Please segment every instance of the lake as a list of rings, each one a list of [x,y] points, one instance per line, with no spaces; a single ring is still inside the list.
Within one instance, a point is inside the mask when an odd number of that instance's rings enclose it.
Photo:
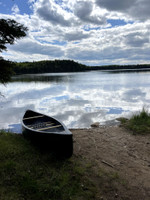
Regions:
[[[89,72],[69,73],[53,73],[45,74],[23,75],[14,76],[11,82],[5,86],[1,84],[0,87],[0,91],[4,96],[0,96],[0,129],[9,129],[15,132],[21,132],[21,120],[25,110],[30,109],[53,116],[64,122],[65,125],[69,128],[88,128],[93,122],[100,122],[101,124],[116,123],[115,119],[121,116],[128,117],[132,114],[141,110],[145,106],[148,110],[150,103],[150,72],[136,72],[132,71],[128,72],[96,71],[87,71]]]

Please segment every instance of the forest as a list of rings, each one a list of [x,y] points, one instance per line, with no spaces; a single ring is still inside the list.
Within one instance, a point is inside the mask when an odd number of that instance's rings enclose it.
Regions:
[[[100,66],[91,66],[91,68],[89,69],[96,70],[125,70],[130,69],[134,70],[145,69],[150,69],[150,64],[138,64],[136,65],[114,65]]]
[[[66,72],[77,72],[93,70],[128,70],[132,69],[133,70],[146,69],[150,69],[150,64],[146,64],[130,65],[117,65],[99,66],[89,66],[81,64],[72,60],[43,60],[45,61],[27,62],[14,63],[13,68],[13,72],[14,70],[15,74],[19,74],[44,73]]]
[[[49,60],[45,60],[45,61],[27,62],[15,63],[13,67],[13,71],[17,74],[21,74],[40,73],[47,73],[64,72],[76,72],[83,71],[87,70],[88,67],[82,64],[79,64],[79,63],[72,60],[55,60],[53,61]]]

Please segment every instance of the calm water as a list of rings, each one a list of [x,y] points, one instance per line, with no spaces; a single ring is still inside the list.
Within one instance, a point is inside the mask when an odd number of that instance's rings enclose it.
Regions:
[[[141,72],[119,73],[96,71],[89,71],[91,72],[75,73],[64,73],[29,75],[17,76],[13,77],[13,81],[5,86],[0,85],[0,92],[6,97],[0,97],[0,128],[6,129],[7,128],[20,132],[20,125],[22,117],[26,109],[32,109],[55,117],[63,121],[68,128],[80,128],[89,127],[94,122],[99,122],[103,124],[107,121],[113,120],[118,117],[123,116],[128,116],[132,113],[141,110],[143,106],[149,109],[150,101],[150,72]]]

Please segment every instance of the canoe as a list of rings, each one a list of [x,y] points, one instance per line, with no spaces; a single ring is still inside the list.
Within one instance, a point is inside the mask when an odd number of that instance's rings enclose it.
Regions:
[[[27,110],[24,115],[22,121],[22,132],[24,137],[28,139],[33,143],[37,145],[42,149],[40,150],[49,150],[57,154],[58,155],[62,155],[66,157],[70,157],[73,153],[73,136],[72,134],[63,123],[56,119],[56,118],[48,116],[44,114],[39,113],[32,110]]]

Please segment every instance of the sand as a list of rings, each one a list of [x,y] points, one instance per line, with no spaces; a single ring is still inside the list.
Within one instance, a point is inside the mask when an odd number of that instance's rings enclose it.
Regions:
[[[83,129],[72,129],[73,136],[74,140],[74,156],[79,157],[84,161],[93,163],[94,167],[92,168],[96,170],[102,168],[109,172],[113,172],[118,174],[121,179],[125,180],[127,185],[127,189],[120,186],[117,191],[118,194],[114,194],[114,196],[110,196],[108,195],[107,199],[121,199],[144,200],[150,200],[150,135],[134,135],[129,132],[122,127],[118,126],[102,126],[97,128]],[[106,199],[100,196],[96,199]]]

